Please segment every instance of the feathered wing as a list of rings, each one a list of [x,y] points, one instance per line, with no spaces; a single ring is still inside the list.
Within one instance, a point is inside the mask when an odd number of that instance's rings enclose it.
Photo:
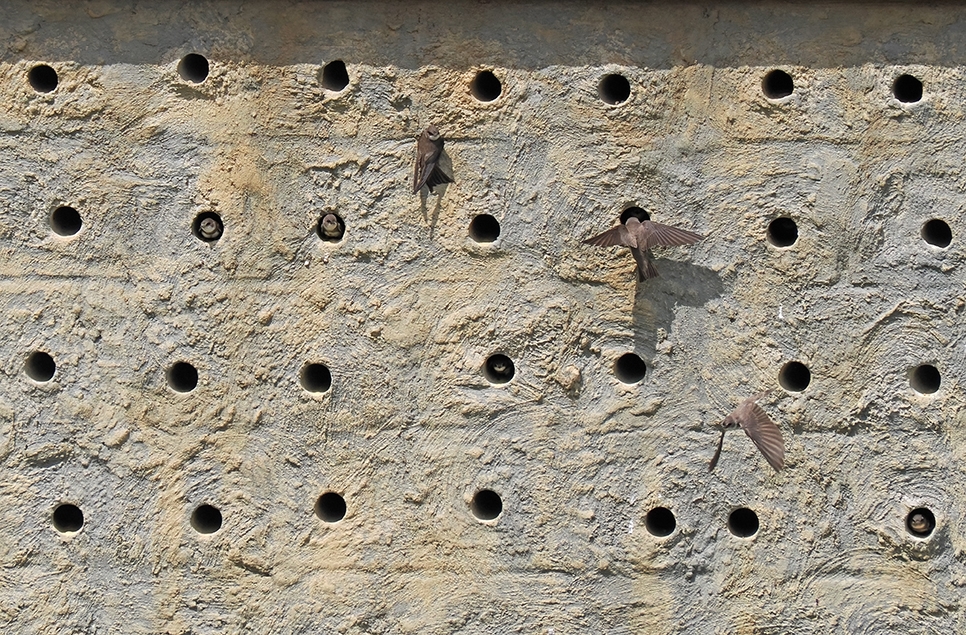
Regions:
[[[705,237],[702,235],[678,228],[653,222],[654,221],[647,221],[642,224],[646,227],[647,241],[647,246],[677,246],[694,244]]]
[[[435,187],[447,183],[455,183],[454,179],[442,171],[438,164],[434,164],[430,173],[426,179],[425,183],[429,188],[432,193]]]
[[[756,403],[751,403],[751,408],[745,408],[738,419],[741,426],[748,435],[767,461],[776,471],[780,471],[784,464],[784,442],[779,428]]]
[[[637,240],[627,229],[623,224],[621,224],[602,233],[583,241],[584,243],[602,247],[621,245],[631,247],[637,247]]]
[[[723,428],[720,436],[718,445],[714,455],[709,465],[709,472],[714,470],[718,462],[723,447],[723,443],[724,435],[726,430],[727,429]]]

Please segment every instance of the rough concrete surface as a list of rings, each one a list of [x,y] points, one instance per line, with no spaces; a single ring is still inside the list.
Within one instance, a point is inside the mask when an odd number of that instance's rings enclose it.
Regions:
[[[950,4],[455,2],[8,2],[0,5],[0,623],[4,633],[964,633],[966,456],[963,225],[966,202],[966,7]],[[655,249],[660,278],[638,283],[628,249],[583,245],[634,205],[660,221],[708,235],[695,246]],[[786,469],[776,474],[741,431],[727,434],[719,467],[707,471],[722,419],[741,399],[769,389],[760,405],[780,425],[786,443]],[[415,138],[430,122],[440,126],[455,184],[412,195]],[[500,222],[497,241],[479,244],[467,235],[471,220],[482,213]],[[516,372],[507,384],[488,382],[484,363],[497,352],[511,358]],[[479,71],[491,71],[502,84],[497,99],[481,103],[469,89]],[[750,538],[731,534],[728,515],[741,507],[756,513],[760,529]],[[628,79],[629,99],[608,105],[597,91],[607,73]],[[218,214],[225,228],[220,241],[200,241],[191,226],[204,213]],[[196,367],[197,388],[177,393],[166,376],[177,361]],[[314,227],[324,213],[337,213],[346,225],[342,241],[321,241]],[[325,364],[332,386],[313,393],[299,383],[306,363]],[[619,381],[614,364],[633,352],[648,366],[642,381]],[[500,495],[502,513],[479,521],[471,504],[480,489]],[[790,96],[768,99],[761,82],[775,68],[795,82]],[[345,518],[327,523],[315,503],[327,491],[343,497]],[[794,221],[798,239],[784,248],[768,243],[771,221]],[[210,62],[202,82],[182,78],[178,63],[191,52]],[[647,513],[663,506],[676,518],[670,536],[652,535]],[[921,80],[921,100],[897,100],[893,82],[904,73]],[[343,60],[350,80],[342,91],[324,88],[323,68]],[[781,387],[780,373],[793,360],[810,370],[808,386]],[[931,510],[936,528],[924,538],[906,528],[914,508]],[[928,245],[921,228],[935,218],[950,228],[948,246]],[[191,518],[201,504],[219,509],[223,522],[213,534]],[[71,236],[53,214],[67,205],[83,223]],[[33,77],[38,64],[56,71],[56,88]],[[51,355],[55,371],[36,363],[35,350]]]

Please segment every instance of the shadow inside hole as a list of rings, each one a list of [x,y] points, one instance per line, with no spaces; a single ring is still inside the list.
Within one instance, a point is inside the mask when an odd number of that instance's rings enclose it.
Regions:
[[[68,206],[62,206],[55,209],[52,213],[50,219],[50,226],[52,231],[59,236],[72,236],[78,233],[82,226],[82,221],[80,216],[76,209]]]
[[[307,363],[302,368],[300,372],[300,384],[306,391],[316,393],[323,393],[328,391],[331,387],[332,378],[330,370],[325,365],[318,363]]]
[[[471,94],[479,101],[484,102],[491,102],[497,99],[502,94],[502,85],[500,81],[493,72],[487,70],[478,72],[470,85]]]
[[[932,219],[923,224],[921,231],[921,237],[926,243],[939,248],[946,248],[950,244],[952,239],[951,230],[947,223],[939,219]]]
[[[216,532],[221,528],[223,519],[220,511],[214,506],[208,504],[204,504],[196,508],[191,517],[190,522],[192,528],[199,533],[204,534],[212,534]]]
[[[166,371],[166,378],[169,386],[177,392],[186,393],[195,389],[198,381],[198,373],[195,367],[189,363],[185,362],[176,362]]]
[[[56,89],[58,82],[58,77],[56,71],[51,67],[47,65],[37,65],[30,69],[28,73],[28,81],[33,89],[38,92],[45,93],[49,93]]]
[[[499,223],[496,218],[488,214],[481,214],[474,217],[469,226],[469,235],[472,240],[478,243],[491,243],[496,241],[500,234],[501,229]]]
[[[906,522],[906,528],[912,535],[923,538],[929,536],[934,531],[936,524],[935,515],[927,508],[916,508],[907,515]]]
[[[321,216],[316,225],[316,234],[323,240],[329,242],[337,242],[341,241],[345,233],[345,222],[338,214],[332,213],[328,213]]]
[[[80,508],[72,504],[61,504],[55,508],[52,517],[52,523],[55,529],[61,533],[70,533],[79,531],[82,528],[84,521],[83,513]]]
[[[209,62],[204,56],[194,53],[189,53],[182,58],[178,64],[177,71],[182,79],[194,83],[201,83],[208,77],[210,69]]]
[[[470,506],[472,515],[479,520],[492,520],[497,518],[502,512],[502,501],[500,496],[492,490],[485,489],[477,492],[473,497]]]
[[[650,220],[650,214],[641,208],[636,206],[630,206],[621,213],[620,218],[621,224],[626,224],[626,222],[629,218],[634,217],[641,221]]]
[[[924,364],[913,369],[909,379],[911,387],[917,392],[921,394],[932,394],[938,391],[941,385],[941,376],[938,370],[934,365]]]
[[[674,514],[668,509],[664,507],[656,507],[648,512],[645,518],[645,527],[649,533],[657,537],[665,537],[673,533],[676,527],[676,520]]]
[[[494,354],[487,359],[484,365],[484,376],[490,383],[497,384],[503,384],[509,382],[513,377],[515,373],[515,367],[511,359],[505,355],[501,354]]]
[[[52,379],[56,371],[56,365],[51,355],[42,351],[34,351],[27,358],[24,369],[28,377],[38,382],[47,382]]]
[[[791,218],[783,217],[774,220],[769,224],[766,235],[768,242],[773,246],[782,248],[791,246],[797,241],[798,235],[797,224]]]
[[[787,72],[777,69],[775,69],[766,74],[762,81],[762,91],[765,96],[770,99],[780,99],[788,96],[792,94],[794,90],[794,83],[792,78]]]
[[[617,74],[608,74],[601,79],[598,85],[598,95],[601,100],[610,105],[617,105],[626,101],[630,95],[630,85],[628,80],[623,75]]]
[[[646,364],[642,358],[634,353],[625,353],[615,362],[614,371],[616,376],[619,381],[625,384],[634,384],[644,379],[647,369]]]
[[[204,212],[196,216],[192,224],[192,232],[195,237],[206,242],[213,242],[218,240],[222,237],[224,229],[224,225],[220,216],[214,212]]]
[[[906,74],[902,74],[893,82],[893,94],[898,101],[905,103],[914,103],[920,101],[923,95],[923,86],[921,81],[912,75]]]
[[[347,507],[344,498],[336,492],[327,492],[319,497],[316,502],[314,507],[317,517],[321,520],[328,523],[333,523],[341,521],[346,516]]]
[[[735,536],[743,538],[754,536],[759,531],[759,520],[755,512],[747,508],[738,508],[731,512],[728,521],[728,529]]]
[[[792,361],[783,365],[779,373],[779,383],[782,388],[788,391],[800,392],[806,389],[810,383],[811,375],[809,370],[802,362]]]
[[[345,63],[341,60],[334,60],[323,67],[321,75],[321,85],[327,90],[335,92],[340,92],[348,86],[349,82],[349,77]]]

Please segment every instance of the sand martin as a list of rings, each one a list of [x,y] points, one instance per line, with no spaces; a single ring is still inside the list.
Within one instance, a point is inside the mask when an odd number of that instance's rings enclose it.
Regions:
[[[626,222],[582,242],[603,247],[618,245],[629,246],[638,267],[640,281],[660,276],[652,262],[651,247],[689,245],[705,237],[696,233],[647,220],[641,221],[636,216],[630,216]]]
[[[432,194],[435,187],[445,183],[454,183],[453,178],[445,174],[440,168],[438,164],[444,145],[444,140],[437,127],[431,124],[423,132],[418,139],[416,165],[415,164],[413,194],[418,193],[423,186],[428,186]]]
[[[722,424],[723,428],[717,448],[709,466],[709,471],[714,470],[718,462],[722,450],[724,435],[727,429],[740,426],[751,439],[767,461],[776,471],[780,471],[784,464],[784,442],[779,428],[755,402],[759,399],[767,395],[770,390],[745,400],[725,418]]]

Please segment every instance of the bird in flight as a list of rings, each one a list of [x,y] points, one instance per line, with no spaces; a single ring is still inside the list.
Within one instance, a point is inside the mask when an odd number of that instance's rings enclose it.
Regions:
[[[417,155],[415,168],[413,194],[418,193],[423,186],[428,186],[432,194],[435,187],[447,183],[455,183],[454,179],[442,171],[438,164],[444,145],[444,140],[437,127],[431,124],[421,134],[417,143]]]
[[[652,261],[651,248],[655,246],[676,246],[693,244],[705,237],[693,232],[647,220],[641,221],[636,216],[630,216],[626,222],[582,242],[601,247],[618,245],[629,246],[636,262],[640,281],[657,277],[659,274]]]
[[[756,402],[771,391],[768,391],[745,400],[723,420],[722,431],[717,448],[709,466],[709,471],[714,470],[717,464],[722,450],[724,435],[729,428],[740,427],[744,430],[772,468],[779,472],[784,466],[784,442],[779,428],[768,416]]]

